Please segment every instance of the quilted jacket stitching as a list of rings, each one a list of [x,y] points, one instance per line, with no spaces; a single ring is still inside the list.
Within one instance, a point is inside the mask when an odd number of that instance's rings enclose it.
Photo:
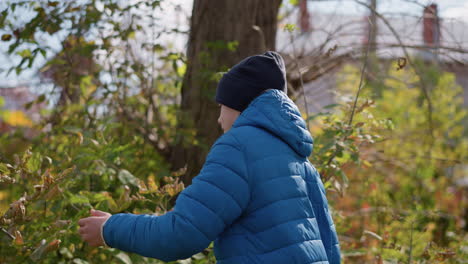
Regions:
[[[246,172],[246,181],[248,185],[249,191],[249,200],[247,204],[250,204],[250,197],[252,197],[252,187],[251,189],[252,183],[252,179],[250,175],[251,175],[249,164],[247,161],[247,158],[245,152],[245,146],[239,142],[238,138],[232,133],[230,134],[235,141],[236,141],[238,145],[242,147],[243,148],[239,150],[242,154],[244,161],[245,168]]]
[[[197,180],[208,183],[209,184],[216,187],[218,189],[225,193],[230,197],[231,197],[231,199],[235,201],[236,204],[242,212],[243,208],[237,199],[236,199],[230,194],[224,190],[220,187],[215,184],[204,179],[197,179]]]
[[[214,148],[215,146],[224,145],[229,146],[241,152],[243,151],[239,148],[239,147],[232,144],[226,143],[228,142],[222,142],[224,141],[220,140],[212,147]],[[222,135],[227,137],[230,134],[226,134]]]
[[[279,247],[263,253],[259,254],[260,255],[265,255],[270,253],[274,251],[275,251],[288,247],[298,244],[309,242],[316,241],[321,241],[321,239],[311,239],[309,240],[305,240],[293,243],[291,243],[287,245]]]
[[[280,223],[277,223],[272,226],[269,227],[263,230],[256,232],[251,232],[251,234],[255,235],[266,232],[280,225],[290,222],[294,222],[300,220],[307,219],[305,220],[311,219],[315,219],[315,217],[310,217],[302,216],[297,218],[291,219],[289,219]]]
[[[197,202],[202,205],[218,217],[221,221],[221,223],[222,221],[225,227],[227,224],[223,218],[216,212],[208,206],[202,202],[191,196],[185,193],[181,193],[181,195],[183,195]]]
[[[220,162],[210,160],[206,162],[205,166],[210,164],[214,164],[220,166],[221,166],[231,171],[244,181],[247,185],[248,184],[247,180],[243,177],[242,178],[241,173],[238,172],[228,166],[227,165]],[[205,169],[206,170],[208,167],[205,168]]]
[[[302,178],[302,175],[298,174],[291,174],[293,175],[283,176],[282,176],[271,178],[261,183],[264,184],[265,184],[275,180],[278,180],[283,178],[287,178],[298,177]]]
[[[199,228],[188,218],[182,214],[179,213],[175,211],[173,211],[175,215],[177,215],[186,221],[190,223],[190,225],[194,227],[197,230],[204,236],[206,240],[211,241],[211,239]]]
[[[308,198],[308,196],[306,196],[300,195],[302,196],[297,196],[286,198],[281,199],[270,202],[268,204],[264,205],[259,208],[253,208],[251,209],[255,211],[256,212],[257,212],[264,209],[269,206],[275,203],[287,200],[289,200],[301,198]]]

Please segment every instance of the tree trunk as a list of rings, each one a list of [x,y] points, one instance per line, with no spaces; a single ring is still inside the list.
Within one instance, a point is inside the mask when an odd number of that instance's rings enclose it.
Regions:
[[[368,44],[369,45],[371,45],[370,50],[369,49],[371,56],[375,57],[376,56],[377,46],[377,37],[378,33],[377,20],[377,0],[370,0],[370,9],[369,22],[373,29],[369,37]]]
[[[275,40],[277,25],[277,16],[281,0],[194,0],[187,54],[187,69],[182,87],[181,113],[178,119],[178,134],[171,157],[171,163],[174,170],[187,167],[186,173],[183,177],[183,182],[188,186],[191,182],[192,178],[198,174],[205,161],[206,155],[214,141],[223,133],[217,122],[219,109],[214,99],[217,85],[217,73],[225,71],[246,57],[275,49]]]

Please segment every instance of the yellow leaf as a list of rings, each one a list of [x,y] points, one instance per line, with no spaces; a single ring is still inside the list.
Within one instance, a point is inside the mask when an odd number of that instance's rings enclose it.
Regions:
[[[163,179],[165,183],[172,183],[176,180],[173,178],[168,176],[164,176]]]
[[[55,251],[58,249],[61,242],[61,240],[57,239],[54,240],[47,244],[45,239],[43,239],[40,244],[30,255],[31,260],[32,260],[36,262],[40,260],[40,259],[44,257],[44,255],[50,252]]]
[[[128,208],[131,204],[131,200],[130,195],[131,191],[129,187],[126,185],[124,185],[124,191],[121,195],[117,201],[118,209],[118,211],[122,211]]]
[[[9,194],[8,192],[4,191],[0,191],[0,200],[2,201],[6,201],[7,197],[8,199]]]
[[[58,249],[61,242],[61,240],[60,239],[56,239],[52,241],[47,245],[47,246],[45,250],[45,253],[55,251]]]
[[[362,162],[364,166],[368,168],[372,167],[372,165],[369,161],[365,160],[362,161]]]
[[[107,199],[108,207],[111,212],[116,212],[118,211],[118,207],[117,204],[110,194],[108,192],[104,192],[102,193]]]
[[[149,177],[148,175],[148,188],[150,193],[158,191],[158,187],[155,181],[155,178],[153,174],[152,173]]]
[[[174,196],[176,195],[183,190],[184,186],[183,183],[174,183],[172,184],[166,184],[163,189],[169,196]]]
[[[138,189],[139,193],[148,193],[148,189],[144,181],[143,180],[139,180],[138,187],[139,191]]]
[[[80,132],[76,132],[77,137],[78,135],[79,141],[78,142],[80,146],[83,142],[83,134]]]
[[[135,33],[136,32],[132,31],[128,34],[127,38],[130,39],[135,39]]]
[[[9,125],[14,126],[20,126],[31,127],[33,124],[31,120],[21,111],[7,111],[3,113],[3,118],[5,122]]]
[[[21,231],[16,230],[15,233],[15,237],[14,242],[16,245],[20,245],[24,244],[22,236],[20,232]]]
[[[173,185],[165,185],[165,189],[167,194],[169,194],[169,196],[175,196],[177,194],[176,190]]]

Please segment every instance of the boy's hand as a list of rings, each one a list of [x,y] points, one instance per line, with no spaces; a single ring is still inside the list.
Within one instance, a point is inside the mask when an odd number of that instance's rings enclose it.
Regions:
[[[101,227],[107,220],[112,214],[105,212],[97,210],[91,209],[91,217],[83,218],[78,221],[79,227],[80,225],[79,231],[81,238],[85,241],[91,246],[97,247],[105,245],[101,232]]]

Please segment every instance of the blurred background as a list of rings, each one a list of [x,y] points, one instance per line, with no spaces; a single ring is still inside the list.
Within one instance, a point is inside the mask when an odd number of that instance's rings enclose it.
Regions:
[[[91,248],[80,241],[76,221],[93,208],[114,213],[162,213],[171,209],[178,194],[198,173],[212,144],[223,133],[216,122],[220,111],[214,100],[217,82],[224,72],[245,57],[271,50],[277,50],[285,60],[288,73],[288,95],[299,107],[314,139],[314,151],[309,158],[319,172],[326,187],[342,250],[342,263],[467,263],[468,255],[468,101],[468,1],[464,0],[187,0],[87,0],[65,1],[1,0],[0,8],[0,263],[97,263],[163,263],[113,249]],[[175,263],[215,263],[211,246],[199,254]]]

